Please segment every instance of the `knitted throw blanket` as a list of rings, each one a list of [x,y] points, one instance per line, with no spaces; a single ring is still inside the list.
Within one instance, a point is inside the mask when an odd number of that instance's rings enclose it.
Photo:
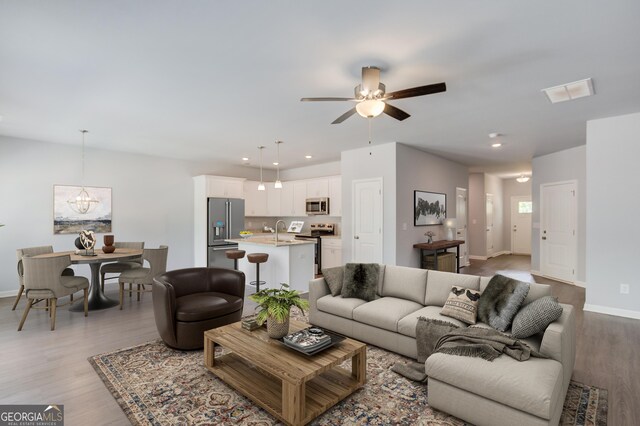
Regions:
[[[470,327],[463,329],[453,330],[440,338],[436,343],[434,353],[441,353],[472,357],[479,357],[489,361],[492,361],[503,353],[519,361],[524,361],[528,359],[532,356],[540,358],[546,358],[548,357],[534,350],[525,343],[493,329],[474,327]]]

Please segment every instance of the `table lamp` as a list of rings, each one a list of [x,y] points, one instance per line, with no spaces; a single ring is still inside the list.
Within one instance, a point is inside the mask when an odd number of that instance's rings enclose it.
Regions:
[[[454,239],[455,230],[457,223],[456,219],[454,218],[448,218],[444,220],[444,225],[447,231],[447,235],[446,239],[449,241],[453,241]]]

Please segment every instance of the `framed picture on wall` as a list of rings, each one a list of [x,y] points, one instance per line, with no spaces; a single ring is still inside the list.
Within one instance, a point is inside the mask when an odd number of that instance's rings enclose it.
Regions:
[[[414,190],[414,226],[441,225],[446,217],[446,194],[430,192],[426,191]]]
[[[96,233],[108,233],[112,232],[112,189],[104,187],[87,187],[60,185],[54,185],[54,224],[54,234],[76,234],[83,230],[90,230]],[[69,201],[75,199],[83,188],[87,191],[90,196],[97,201],[86,213],[80,213],[72,208]]]

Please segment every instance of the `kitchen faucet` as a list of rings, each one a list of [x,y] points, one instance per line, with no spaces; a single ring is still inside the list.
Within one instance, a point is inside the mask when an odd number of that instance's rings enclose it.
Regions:
[[[278,227],[279,223],[282,223],[286,229],[286,223],[282,220],[278,220],[275,225],[275,241],[276,245],[277,245],[279,241],[278,232],[279,234]]]

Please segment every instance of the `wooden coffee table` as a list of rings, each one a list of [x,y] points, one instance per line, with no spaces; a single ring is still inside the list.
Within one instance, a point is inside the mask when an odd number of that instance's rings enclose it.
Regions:
[[[265,327],[252,331],[244,330],[239,322],[204,332],[204,351],[205,365],[212,373],[270,413],[285,423],[291,425],[303,425],[309,422],[365,384],[366,378],[366,344],[348,338],[334,346],[313,356],[307,356],[286,347],[279,341],[269,338]],[[306,328],[310,325],[291,319],[290,333]],[[214,344],[218,344],[230,352],[218,357],[214,356]],[[347,359],[352,359],[351,372],[338,366]]]

